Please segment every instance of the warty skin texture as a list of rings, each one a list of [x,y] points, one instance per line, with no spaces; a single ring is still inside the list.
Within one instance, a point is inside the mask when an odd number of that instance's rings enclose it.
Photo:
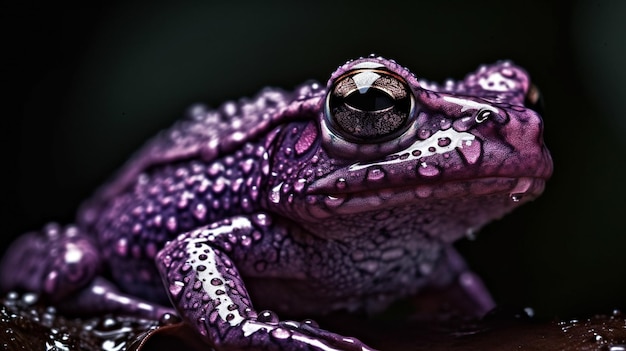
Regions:
[[[378,312],[397,299],[417,294],[426,287],[463,292],[467,311],[481,316],[494,306],[488,292],[451,247],[452,242],[541,194],[553,165],[542,139],[542,120],[532,108],[538,98],[525,71],[507,61],[481,67],[463,80],[439,86],[419,79],[392,60],[372,56],[347,62],[336,70],[325,87],[310,81],[290,92],[267,88],[253,98],[227,103],[215,110],[193,105],[187,117],[146,144],[115,177],[80,208],[75,225],[63,227],[51,224],[39,232],[27,234],[14,243],[1,263],[1,288],[37,291],[68,313],[120,312],[153,318],[174,310],[218,350],[245,349],[282,350],[370,350],[360,341],[325,331],[312,322],[283,321],[277,316],[306,317],[338,310]]]

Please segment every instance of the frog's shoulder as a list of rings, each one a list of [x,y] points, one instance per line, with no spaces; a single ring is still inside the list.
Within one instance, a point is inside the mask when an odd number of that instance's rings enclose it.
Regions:
[[[237,101],[226,102],[216,109],[208,109],[202,105],[195,105],[189,109],[186,117],[178,121],[171,127],[161,132],[149,141],[127,161],[110,183],[101,188],[96,194],[95,198],[99,203],[114,197],[136,181],[138,175],[148,169],[164,164],[195,158],[209,161],[236,150],[246,142],[262,137],[276,126],[291,120],[309,116],[320,108],[320,104],[325,92],[325,87],[314,81],[309,81],[297,87],[291,92],[276,88],[265,88],[252,98],[243,98]]]

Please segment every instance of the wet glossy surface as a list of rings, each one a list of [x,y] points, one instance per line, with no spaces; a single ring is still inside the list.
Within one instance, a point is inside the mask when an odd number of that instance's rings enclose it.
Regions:
[[[571,29],[587,34],[594,44],[613,51],[610,34],[592,38],[599,27],[573,16],[577,6],[554,4],[548,1],[525,6],[491,6],[478,12],[472,3],[449,6],[418,4],[422,28],[435,28],[442,35],[413,37],[416,28],[413,22],[394,22],[394,26],[356,26],[351,20],[375,11],[341,6],[311,8],[311,20],[298,19],[296,27],[290,20],[289,10],[268,9],[254,21],[222,6],[224,23],[206,20],[206,12],[178,7],[178,22],[138,20],[132,5],[115,8],[112,12],[84,11],[73,17],[50,16],[49,11],[32,11],[17,27],[26,46],[15,75],[15,95],[14,112],[6,121],[10,136],[27,141],[13,143],[7,155],[9,167],[16,170],[7,192],[6,233],[17,234],[57,219],[67,222],[79,202],[135,148],[138,142],[168,124],[188,102],[209,98],[213,105],[229,98],[252,94],[259,87],[275,79],[277,85],[288,87],[309,77],[322,77],[340,60],[363,53],[363,43],[337,35],[339,24],[359,28],[364,38],[379,38],[375,51],[397,58],[414,67],[422,67],[436,78],[459,77],[476,62],[486,62],[488,58],[508,57],[524,64],[538,80],[546,97],[547,137],[558,161],[559,171],[542,199],[482,231],[478,242],[464,243],[465,251],[499,299],[532,304],[547,318],[609,311],[613,306],[620,307],[624,294],[624,266],[614,263],[624,250],[622,213],[624,194],[621,145],[615,122],[623,120],[620,112],[610,113],[604,108],[621,100],[619,91],[583,78],[581,72],[598,79],[600,72],[578,61],[575,50],[583,50]],[[309,48],[287,38],[278,46],[290,49],[290,55],[263,44],[269,38],[281,37],[300,25],[313,29],[319,17],[336,24],[320,31],[293,32],[293,37],[306,37],[314,48],[337,48],[310,55]],[[243,30],[228,38],[225,33],[208,41],[203,31],[224,27],[233,21]],[[170,18],[172,7],[154,6],[155,18]],[[255,65],[241,65],[242,59],[252,57],[268,70],[254,70]],[[245,87],[229,73],[240,66],[247,83]],[[608,83],[620,84],[610,66],[604,65]],[[608,8],[595,2],[585,16]],[[612,59],[615,55],[599,55],[595,49],[587,53],[589,57]],[[145,38],[154,45],[130,45],[138,37]],[[517,27],[511,15],[533,25]],[[608,16],[591,17],[608,28]],[[216,56],[215,51],[228,52],[234,47],[232,55]],[[213,90],[207,90],[207,82],[220,82]],[[39,175],[43,168],[51,173],[43,180]],[[172,65],[174,54],[185,64]],[[255,30],[242,33],[248,22]],[[190,38],[182,44],[177,34]],[[47,133],[34,133],[43,125]],[[68,111],[63,106],[81,104]],[[93,37],[93,28],[104,35]],[[114,130],[116,143],[109,143]],[[594,92],[595,99],[584,92]]]
[[[601,314],[586,318],[555,322],[540,322],[524,317],[524,313],[500,312],[481,322],[467,322],[462,325],[422,323],[400,321],[356,319],[345,315],[326,318],[324,322],[345,333],[367,334],[370,342],[381,350],[407,351],[411,350],[496,351],[513,350],[533,351],[556,350],[596,351],[626,351],[626,316],[616,310],[611,314]],[[182,351],[204,351],[208,348],[193,332],[189,327],[178,324],[175,319],[171,321],[154,321],[108,316],[86,319],[73,319],[60,316],[51,308],[39,303],[35,294],[11,294],[0,299],[0,347],[5,350],[40,350],[55,347],[59,350],[112,351],[125,349],[136,351],[154,351],[176,349]]]
[[[270,309],[287,318],[316,316],[338,311],[379,313],[395,301],[431,288],[441,291],[440,299],[449,301],[470,316],[483,316],[495,303],[479,278],[466,265],[450,244],[540,195],[552,171],[552,159],[542,140],[543,122],[536,109],[540,100],[526,71],[507,60],[481,66],[460,80],[437,84],[419,77],[392,59],[372,55],[348,61],[333,72],[325,86],[312,80],[289,91],[267,87],[253,97],[225,103],[213,110],[197,104],[188,109],[187,116],[146,143],[113,178],[81,206],[74,225],[51,224],[17,239],[0,261],[0,289],[38,291],[66,314],[99,315],[112,312],[153,319],[174,311],[217,349],[261,348],[329,350],[370,349],[358,340],[323,330],[320,326],[289,319],[258,319],[259,311]]]
[[[346,62],[332,73],[325,86],[312,80],[289,91],[267,87],[253,97],[227,102],[214,110],[198,104],[188,108],[187,116],[146,143],[114,177],[81,206],[74,225],[49,224],[40,231],[25,234],[10,247],[0,263],[0,289],[20,289],[39,292],[66,314],[100,315],[112,312],[158,320],[163,313],[176,313],[217,349],[261,348],[329,350],[354,348],[371,349],[356,339],[329,332],[316,325],[291,319],[257,317],[268,309],[288,318],[313,317],[339,311],[379,313],[397,300],[431,289],[441,291],[439,297],[471,316],[482,316],[494,307],[494,301],[479,278],[466,265],[451,244],[540,195],[552,171],[552,159],[542,139],[543,121],[536,110],[539,99],[526,71],[507,60],[481,66],[460,80],[437,84],[419,77],[393,60],[371,55]]]

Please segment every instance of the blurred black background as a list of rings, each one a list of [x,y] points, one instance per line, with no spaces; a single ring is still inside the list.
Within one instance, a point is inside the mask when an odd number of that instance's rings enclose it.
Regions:
[[[543,318],[566,318],[626,308],[626,187],[624,180],[626,117],[626,41],[626,3],[602,1],[559,2],[555,1],[480,2],[452,1],[415,1],[411,3],[365,0],[337,2],[170,2],[113,1],[80,5],[44,5],[30,1],[0,4],[3,143],[2,249],[19,233],[38,229],[48,221],[71,222],[76,207],[148,138],[180,117],[187,105],[200,101],[215,106],[226,100],[252,95],[266,85],[290,88],[310,78],[325,82],[332,71],[345,60],[374,52],[397,60],[421,77],[441,82],[447,78],[461,78],[480,64],[509,58],[527,69],[545,96],[545,139],[553,155],[556,170],[542,197],[485,228],[475,241],[459,242],[459,247],[502,305],[531,306]]]

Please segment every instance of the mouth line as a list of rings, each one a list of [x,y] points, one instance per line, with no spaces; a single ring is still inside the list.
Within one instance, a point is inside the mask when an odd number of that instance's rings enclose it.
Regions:
[[[411,192],[419,192],[424,193],[438,189],[457,187],[468,187],[470,191],[470,195],[486,195],[507,192],[511,194],[524,194],[533,189],[533,185],[545,183],[546,179],[542,177],[534,176],[525,176],[492,176],[472,178],[464,178],[442,181],[436,181],[424,183],[395,186],[396,185],[386,186],[383,184],[377,184],[368,188],[347,189],[343,190],[319,188],[309,192],[309,195],[321,195],[335,198],[360,197],[364,198],[372,196],[392,196],[395,194],[399,194]],[[476,189],[481,187],[478,185],[482,185],[485,189]],[[511,183],[515,183],[511,189],[510,185]],[[473,185],[477,185],[474,189],[471,189]]]
[[[339,215],[350,215],[406,206],[411,206],[412,211],[428,211],[431,206],[441,206],[452,209],[475,207],[477,211],[481,208],[490,208],[494,211],[507,211],[517,206],[532,200],[539,196],[544,190],[546,179],[538,176],[495,176],[491,177],[471,178],[391,187],[378,184],[376,188],[340,189],[319,188],[307,193],[307,203],[317,210],[309,212],[311,218],[317,220]]]

